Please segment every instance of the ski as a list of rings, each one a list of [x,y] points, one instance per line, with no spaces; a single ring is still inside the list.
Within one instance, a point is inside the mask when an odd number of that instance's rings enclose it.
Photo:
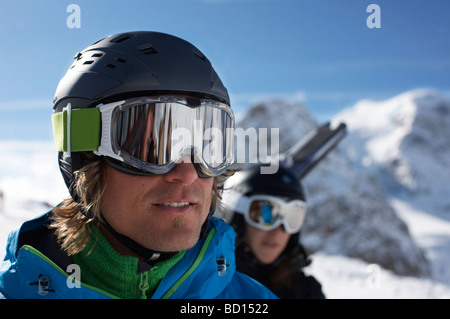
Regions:
[[[347,133],[347,128],[345,123],[340,123],[336,128],[332,128],[330,122],[324,124],[293,146],[282,155],[280,164],[294,171],[298,175],[300,179],[304,177],[344,138]]]

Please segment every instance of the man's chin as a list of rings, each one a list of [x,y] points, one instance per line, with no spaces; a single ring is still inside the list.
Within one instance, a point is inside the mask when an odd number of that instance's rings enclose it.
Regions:
[[[200,230],[194,230],[178,228],[171,231],[167,231],[164,237],[166,239],[160,242],[156,245],[152,245],[152,250],[164,252],[173,252],[186,250],[194,247],[197,243],[200,237]],[[155,244],[155,241],[152,243]]]

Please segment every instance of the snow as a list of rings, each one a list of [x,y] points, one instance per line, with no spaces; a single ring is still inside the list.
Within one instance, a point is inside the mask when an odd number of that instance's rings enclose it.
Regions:
[[[359,260],[337,255],[325,255],[320,253],[313,256],[313,262],[307,272],[313,275],[321,282],[324,293],[328,299],[446,299],[450,298],[450,286],[439,282],[435,280],[413,277],[401,276],[396,275],[380,267],[376,264],[368,264]]]
[[[400,215],[407,223],[415,239],[424,250],[431,263],[433,272],[432,278],[426,278],[396,275],[392,272],[377,265],[339,255],[329,255],[319,252],[312,255],[312,264],[306,269],[307,273],[314,276],[321,282],[323,290],[327,297],[331,299],[450,299],[450,221],[419,211],[406,202],[396,199],[391,199],[392,204]]]
[[[343,143],[349,147],[359,146],[357,152],[352,151],[353,162],[366,162],[366,168],[370,170],[381,169],[385,172],[392,175],[394,179],[390,181],[378,179],[381,185],[388,191],[397,195],[401,192],[407,192],[414,195],[416,202],[418,197],[427,198],[427,202],[436,202],[435,213],[446,213],[450,204],[448,197],[448,188],[445,182],[450,178],[450,146],[448,142],[450,138],[450,101],[437,91],[433,90],[420,89],[404,93],[385,101],[361,101],[353,107],[343,111],[334,117],[334,121],[345,121],[351,133],[348,140]]]
[[[448,147],[443,148],[441,139],[429,139],[429,130],[433,130],[433,122],[441,121],[446,113],[446,102],[435,91],[413,91],[405,93],[386,101],[362,101],[335,117],[337,121],[345,120],[349,127],[349,134],[336,152],[318,166],[306,181],[310,204],[320,208],[330,194],[341,200],[352,183],[360,196],[355,198],[364,211],[371,205],[392,209],[392,215],[375,214],[379,220],[371,219],[367,225],[361,222],[347,225],[353,233],[358,233],[357,227],[362,227],[361,235],[369,228],[386,230],[375,234],[386,237],[395,223],[404,222],[408,231],[396,239],[400,245],[399,258],[405,258],[417,246],[423,253],[430,265],[430,275],[402,275],[382,266],[383,254],[373,257],[378,258],[376,262],[350,256],[345,246],[350,243],[343,239],[346,230],[337,231],[327,243],[321,236],[314,237],[312,232],[308,238],[311,245],[319,248],[311,256],[313,263],[305,270],[320,281],[327,298],[404,298],[411,299],[450,298],[450,204],[446,182],[450,176],[445,157],[428,150],[438,148],[447,155]],[[42,214],[68,195],[57,165],[56,153],[52,142],[4,141],[0,142],[0,190],[3,194],[3,200],[0,199],[0,259],[3,259],[8,232],[20,226],[24,221]],[[439,118],[423,117],[424,107],[442,112]],[[285,120],[299,126],[298,118],[293,116]],[[304,125],[302,132],[315,126],[310,121]],[[283,104],[285,108],[297,107],[289,100]],[[378,244],[369,240],[361,248],[369,249],[370,245]],[[355,215],[341,216],[334,214],[337,218],[355,218]],[[385,223],[385,216],[397,218]],[[350,175],[354,178],[350,184],[345,177]],[[289,142],[299,140],[291,134]],[[303,111],[298,110],[298,116],[306,116]],[[268,111],[259,105],[259,112]],[[253,114],[252,121],[256,121],[258,117]],[[275,118],[276,114],[270,113],[270,118]],[[280,135],[290,134],[280,130]],[[427,178],[426,169],[432,176]],[[257,127],[257,122],[248,125]],[[373,198],[367,195],[376,192]],[[335,201],[340,205],[346,201]],[[309,212],[307,219],[313,219]],[[355,240],[362,237],[348,238]]]
[[[5,194],[5,201],[10,202],[21,201],[25,198],[25,201],[31,200],[51,203],[56,204],[63,196],[67,196],[68,192],[65,188],[62,177],[59,173],[55,148],[53,142],[47,141],[38,142],[6,140],[0,141],[0,171],[0,188]]]
[[[411,205],[411,203],[396,199],[392,199],[391,203],[399,214],[408,224],[411,232],[419,245],[426,248],[427,258],[431,261],[433,278],[450,286],[450,220],[421,211]]]
[[[450,206],[448,182],[450,175],[448,161],[450,149],[449,141],[450,111],[450,101],[436,90],[420,89],[403,93],[385,101],[374,101],[364,100],[336,115],[333,121],[346,123],[350,133],[339,147],[341,152],[349,159],[354,170],[358,171],[362,168],[366,174],[370,174],[386,196],[387,200],[401,220],[405,222],[414,241],[423,251],[430,264],[430,275],[417,277],[399,276],[391,271],[370,263],[343,257],[339,255],[326,255],[320,251],[315,254],[310,272],[322,281],[326,294],[332,298],[450,298]],[[342,267],[336,265],[342,263]]]

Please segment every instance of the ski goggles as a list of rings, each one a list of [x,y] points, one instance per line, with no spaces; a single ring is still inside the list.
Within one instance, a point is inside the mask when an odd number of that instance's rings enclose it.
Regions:
[[[166,174],[187,155],[194,165],[199,168],[204,177],[210,177],[219,175],[224,172],[233,161],[234,117],[232,110],[228,105],[212,100],[178,96],[161,96],[159,97],[141,97],[105,104],[101,104],[94,108],[82,109],[72,109],[70,104],[61,112],[53,114],[52,118],[55,141],[58,151],[67,153],[78,151],[93,151],[96,155],[110,157],[138,170],[154,174]]]
[[[238,213],[242,214],[248,224],[258,229],[265,231],[271,231],[282,225],[287,233],[293,234],[300,231],[305,219],[307,211],[307,207],[305,202],[301,200],[285,200],[279,197],[267,195],[254,195],[249,197],[241,195],[234,191],[231,191],[235,194],[228,197],[224,192],[224,205]]]

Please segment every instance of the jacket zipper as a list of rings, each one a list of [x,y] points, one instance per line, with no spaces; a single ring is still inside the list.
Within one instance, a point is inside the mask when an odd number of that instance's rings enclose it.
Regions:
[[[139,289],[141,292],[141,299],[147,299],[146,292],[147,292],[149,288],[148,279],[148,272],[145,272],[141,274],[140,279]]]

